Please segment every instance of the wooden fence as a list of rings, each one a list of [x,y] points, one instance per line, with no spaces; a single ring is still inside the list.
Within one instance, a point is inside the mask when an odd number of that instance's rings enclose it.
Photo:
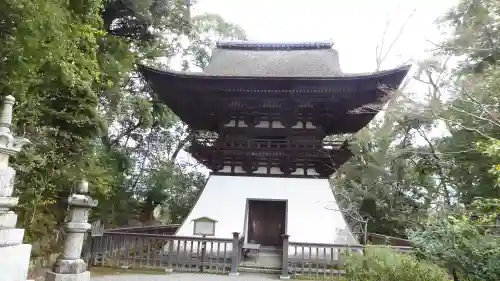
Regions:
[[[180,226],[179,224],[168,224],[166,225],[155,225],[147,226],[125,227],[121,228],[109,229],[105,230],[105,232],[117,232],[124,233],[122,232],[133,233],[138,233],[157,234],[170,235],[174,235],[176,231]]]
[[[363,255],[365,249],[378,247],[389,248],[398,252],[410,253],[413,248],[406,246],[388,246],[376,245],[372,246],[358,245],[328,244],[295,242],[291,242],[288,235],[283,235],[282,277],[287,277],[291,275],[295,277],[298,275],[312,276],[332,279],[335,277],[339,278],[344,273],[343,269],[346,256],[356,254]]]
[[[224,274],[234,272],[241,259],[238,253],[241,253],[242,239],[237,232],[233,234],[233,239],[190,237],[168,235],[106,231],[100,236],[92,237],[87,256],[89,266],[99,266],[129,268],[138,268],[159,269],[194,272],[195,271]]]
[[[232,239],[191,237],[155,234],[114,231],[105,231],[99,236],[91,237],[86,257],[89,266],[99,266],[125,268],[136,268],[159,269],[171,271],[203,272],[221,274],[237,274],[239,266],[243,260],[243,244],[244,238],[235,232]],[[340,277],[343,273],[345,255],[362,254],[366,248],[375,246],[328,244],[290,242],[288,235],[283,235],[283,246],[281,255],[282,263],[282,277],[302,275],[329,278]],[[410,252],[412,247],[396,246],[389,247],[400,252]]]

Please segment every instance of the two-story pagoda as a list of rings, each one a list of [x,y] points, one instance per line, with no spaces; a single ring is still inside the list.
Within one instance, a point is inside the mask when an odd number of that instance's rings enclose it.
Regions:
[[[341,71],[338,54],[331,44],[323,42],[274,44],[275,43],[219,42],[213,51],[210,64],[200,74],[160,70],[140,66],[140,71],[161,100],[193,130],[200,132],[188,149],[193,157],[212,171],[206,186],[191,213],[176,235],[192,235],[192,220],[203,216],[217,220],[216,237],[231,237],[232,232],[243,233],[246,242],[268,246],[280,246],[282,233],[290,234],[291,241],[323,243],[355,243],[333,196],[328,177],[352,156],[346,141],[324,141],[326,136],[357,132],[372,120],[391,89],[397,89],[409,70],[407,66],[390,70],[366,74],[346,74]]]

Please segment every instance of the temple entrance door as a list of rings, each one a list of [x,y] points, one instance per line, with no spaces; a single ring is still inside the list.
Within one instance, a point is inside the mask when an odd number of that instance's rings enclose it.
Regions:
[[[281,235],[286,233],[286,201],[273,201],[253,200],[249,200],[248,225],[247,227],[248,231],[248,242],[259,244],[263,246],[272,246],[277,247],[282,245],[282,239]]]

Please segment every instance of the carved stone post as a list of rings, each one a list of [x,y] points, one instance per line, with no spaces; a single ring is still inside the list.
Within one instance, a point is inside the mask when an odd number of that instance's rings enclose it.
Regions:
[[[92,199],[88,194],[88,182],[84,180],[77,184],[77,193],[71,195],[68,199],[68,203],[70,207],[69,221],[65,226],[66,236],[65,236],[63,252],[58,258],[55,264],[52,272],[47,272],[46,277],[46,281],[86,281],[90,280],[90,273],[85,262],[81,257],[82,250],[85,234],[91,226],[88,222],[88,211],[93,207],[97,206],[97,200]]]
[[[17,220],[17,214],[9,210],[18,204],[18,198],[13,196],[14,188],[15,170],[9,166],[9,157],[21,151],[23,145],[30,142],[25,139],[13,137],[10,129],[12,121],[12,111],[15,100],[12,96],[7,96],[3,98],[3,105],[2,112],[0,116],[0,258],[0,279],[7,281],[26,281],[28,272],[31,249],[31,245],[27,244],[22,244],[24,235],[24,229],[16,228]]]
[[[289,235],[285,234],[282,235],[283,241],[283,246],[282,265],[282,272],[280,276],[280,279],[290,279],[290,277],[288,271],[288,260],[289,240]]]
[[[237,232],[233,232],[232,251],[232,255],[231,270],[229,274],[229,275],[233,276],[237,276],[239,275],[238,271],[239,261],[239,233]]]

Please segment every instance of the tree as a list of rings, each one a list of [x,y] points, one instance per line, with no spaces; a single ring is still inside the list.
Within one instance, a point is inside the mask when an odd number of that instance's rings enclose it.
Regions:
[[[414,145],[416,137],[419,133],[425,134],[422,129],[425,125],[419,118],[399,114],[407,104],[400,102],[391,103],[384,114],[380,119],[358,133],[351,149],[355,156],[337,171],[333,179],[336,193],[343,192],[351,204],[355,205],[360,217],[368,219],[368,232],[372,232],[392,236],[404,236],[405,229],[417,223],[421,216],[425,216],[427,208],[431,206],[432,198],[439,192],[436,188],[432,178],[432,174],[426,170],[434,161],[427,148]],[[346,201],[337,195],[337,199],[342,208],[353,208],[346,206]]]
[[[445,281],[449,280],[446,271],[439,267],[426,261],[419,260],[411,255],[400,253],[396,253],[394,250],[381,248],[372,248],[368,247],[365,251],[364,255],[359,255],[353,254],[346,257],[345,264],[345,273],[344,277],[353,281],[378,280],[389,281],[411,281],[416,280],[439,281]]]
[[[500,213],[500,201],[498,200],[475,200],[472,208],[463,214],[456,214],[445,219],[441,218],[430,218],[425,227],[419,230],[409,230],[408,235],[415,246],[415,252],[421,257],[426,258],[442,265],[452,273],[454,281],[458,281],[462,277],[466,280],[473,281],[478,280],[497,280],[500,273],[500,265],[498,261],[500,257],[500,240],[499,236],[491,234],[489,226],[495,225],[496,219]]]
[[[481,0],[474,1],[462,0],[442,18],[442,23],[452,25],[455,35],[440,46],[441,50],[451,55],[465,57],[459,68],[460,82],[457,87],[461,90],[457,96],[457,106],[452,108],[458,115],[470,120],[463,128],[479,135],[479,147],[489,158],[498,163],[498,145],[499,139],[498,130],[500,123],[497,113],[499,106],[497,97],[498,83],[498,72],[495,67],[498,63],[499,47],[498,37],[499,33],[498,24],[498,17],[500,10],[497,1]],[[494,167],[492,171],[498,182],[498,175]],[[496,195],[500,194],[497,188]]]
[[[152,206],[168,202],[176,221],[181,220],[203,184],[204,176],[175,162],[177,156],[187,142],[185,127],[166,106],[162,104],[139,77],[134,65],[137,60],[163,66],[169,58],[185,54],[182,39],[187,36],[199,38],[200,29],[193,28],[184,16],[186,9],[184,1],[153,0],[149,1],[112,0],[92,1],[69,1],[52,0],[30,1],[20,0],[12,1],[0,0],[0,73],[4,78],[0,83],[0,92],[16,96],[14,132],[31,140],[33,145],[13,160],[18,173],[16,187],[21,203],[18,211],[28,242],[34,242],[34,257],[57,250],[61,224],[64,220],[67,206],[64,200],[72,190],[72,183],[84,176],[92,183],[92,193],[101,203],[92,213],[92,219],[102,219],[108,227],[127,224],[131,219],[149,220]],[[217,33],[245,34],[218,17]],[[206,37],[192,44],[213,44],[213,39]],[[197,26],[207,26],[201,19],[196,21]],[[211,27],[204,27],[203,32],[211,33]]]
[[[132,72],[131,76],[123,88],[122,98],[107,116],[114,116],[114,130],[110,130],[108,135],[103,137],[105,144],[110,148],[116,149],[128,155],[129,160],[136,163],[127,171],[129,178],[126,185],[143,199],[140,212],[142,221],[151,221],[156,207],[165,204],[171,213],[170,217],[176,222],[181,221],[194,202],[204,180],[202,175],[195,171],[190,171],[181,163],[176,163],[177,157],[194,135],[155,95],[139,77],[136,73]],[[215,40],[226,38],[235,38],[244,39],[244,32],[237,26],[226,22],[218,15],[203,15],[192,19],[190,27],[186,36],[191,39],[189,44],[177,53],[169,56],[180,56],[183,61],[184,70],[188,70],[187,66],[194,59],[193,67],[197,60],[208,61],[210,54],[209,50],[215,46]],[[164,65],[156,60],[147,59],[143,62],[159,66]],[[188,201],[180,204],[177,199],[182,197]],[[198,52],[196,56],[192,55],[198,50],[207,50],[202,53]]]
[[[216,40],[246,40],[246,35],[243,29],[238,25],[226,22],[223,18],[218,15],[208,13],[193,18],[191,22],[192,26],[192,32],[188,36],[190,43],[184,51],[185,60],[183,62],[184,69],[190,69],[194,67],[203,69],[208,65],[211,55],[211,51],[215,46]]]
[[[376,121],[357,134],[353,149],[355,156],[338,171],[333,180],[338,191],[349,197],[348,201],[361,216],[366,216],[372,223],[367,224],[370,232],[404,236],[405,227],[418,227],[429,212],[443,216],[473,202],[476,197],[494,198],[499,196],[498,175],[498,124],[498,74],[494,64],[498,11],[494,1],[462,1],[443,18],[443,24],[453,27],[454,35],[440,46],[433,60],[421,61],[413,80],[427,87],[427,91],[397,93]],[[450,68],[450,61],[460,61],[457,68]]]
[[[0,73],[4,76],[0,84],[0,91],[4,94],[12,94],[18,101],[15,111],[14,132],[33,141],[34,145],[19,156],[14,164],[19,172],[16,186],[22,203],[19,207],[21,223],[28,229],[26,239],[42,242],[34,245],[34,249],[50,246],[53,241],[49,237],[57,237],[57,224],[64,219],[58,199],[69,192],[71,182],[78,176],[100,171],[100,167],[93,156],[94,140],[100,133],[100,117],[96,109],[99,99],[97,94],[100,83],[99,78],[101,70],[97,55],[98,50],[96,46],[101,37],[99,12],[102,7],[100,1],[70,2],[52,0],[34,1],[1,1],[0,52],[2,57]],[[106,190],[106,185],[98,187]]]

